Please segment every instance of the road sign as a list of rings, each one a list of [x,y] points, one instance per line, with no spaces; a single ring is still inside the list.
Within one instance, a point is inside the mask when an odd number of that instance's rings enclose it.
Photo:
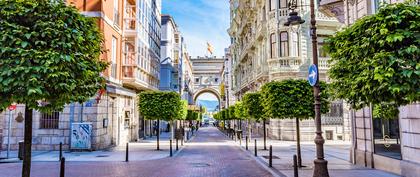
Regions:
[[[309,71],[308,80],[311,86],[315,86],[316,82],[317,84],[318,73],[317,66],[313,64],[309,67]]]
[[[15,104],[13,104],[8,107],[9,111],[12,111],[16,109],[17,105]]]

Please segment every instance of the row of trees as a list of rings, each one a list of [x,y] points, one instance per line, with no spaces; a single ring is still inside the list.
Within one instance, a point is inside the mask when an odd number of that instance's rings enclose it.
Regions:
[[[266,139],[267,135],[265,126],[267,118],[290,119],[294,118],[296,121],[296,131],[298,162],[301,167],[300,138],[300,133],[299,124],[300,120],[313,118],[315,117],[314,102],[314,97],[312,88],[306,80],[297,79],[297,80],[289,79],[291,80],[275,81],[265,84],[259,92],[245,94],[242,101],[235,104],[221,111],[215,115],[215,118],[219,120],[247,120],[249,126],[251,121],[258,121],[263,123],[264,141],[264,149],[266,149]],[[320,82],[321,91],[321,113],[327,113],[329,109],[329,99],[330,95],[327,91],[327,84],[324,82]],[[248,136],[251,137],[251,127],[248,126]]]
[[[179,94],[175,92],[155,91],[148,91],[146,92],[141,92],[139,95],[139,109],[140,113],[145,119],[150,120],[157,120],[157,150],[159,150],[160,126],[160,120],[164,120],[169,123],[171,128],[172,138],[174,137],[174,122],[177,121],[189,120],[187,121],[201,120],[202,113],[201,112],[202,109],[197,109],[191,106],[189,108],[187,103],[185,100],[181,100],[181,98]]]

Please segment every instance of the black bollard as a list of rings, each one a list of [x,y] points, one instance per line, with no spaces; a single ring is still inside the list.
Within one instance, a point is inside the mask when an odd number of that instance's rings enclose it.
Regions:
[[[248,138],[249,139],[247,135],[246,138],[246,147],[245,145],[246,149],[247,151],[248,149],[248,140],[249,142]]]
[[[172,148],[172,139],[170,139],[170,157],[174,156],[173,155]]]
[[[62,142],[60,142],[59,149],[59,159],[60,161],[63,156],[62,153]]]
[[[60,161],[60,177],[64,177],[65,175],[65,159],[63,156]]]
[[[254,143],[254,155],[257,156],[257,141],[255,138]]]
[[[125,162],[128,162],[129,160],[128,161],[129,157],[129,143],[126,143],[126,151]]]
[[[297,156],[295,155],[293,155],[293,163],[294,173],[294,177],[298,177],[298,169],[297,160]]]
[[[180,150],[179,149],[178,144],[178,139],[176,137],[176,151]]]
[[[269,167],[272,167],[272,145],[270,145],[269,150]]]
[[[189,139],[189,131],[187,131],[187,142]]]

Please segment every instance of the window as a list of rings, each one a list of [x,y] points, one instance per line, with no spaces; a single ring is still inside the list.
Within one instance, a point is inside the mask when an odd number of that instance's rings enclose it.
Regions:
[[[276,37],[275,33],[272,33],[270,36],[270,45],[271,43],[270,50],[271,50],[270,57],[273,58],[277,57],[277,53],[276,50],[277,52],[276,41]]]
[[[195,82],[198,83],[200,82],[200,79],[199,78],[195,78]]]
[[[270,11],[272,11],[276,9],[276,5],[275,1],[277,0],[270,0],[270,5],[269,3],[270,9]]]
[[[118,25],[119,23],[119,13],[118,8],[119,10],[118,5],[118,1],[120,0],[114,0],[114,13],[113,20],[115,25]]]
[[[50,114],[43,113],[41,114],[40,123],[40,129],[58,129],[59,127],[59,112],[54,112]]]
[[[215,83],[218,83],[218,78],[215,78]]]
[[[117,39],[113,36],[112,40],[111,57],[111,77],[116,78],[117,66],[116,67],[117,63]]]
[[[397,114],[396,117],[391,118],[379,117],[381,115],[374,115],[373,120],[373,127],[374,149],[374,153],[380,155],[388,157],[397,159],[401,159],[401,140],[400,135],[399,118]],[[391,106],[386,106],[381,109],[398,109]],[[380,108],[373,105],[373,111],[375,114],[375,108]]]
[[[289,52],[288,39],[288,33],[285,31],[284,31],[280,33],[280,45],[281,53],[281,57],[285,57],[289,56]]]
[[[288,5],[288,0],[279,0],[280,9],[287,8],[288,7],[287,3]]]

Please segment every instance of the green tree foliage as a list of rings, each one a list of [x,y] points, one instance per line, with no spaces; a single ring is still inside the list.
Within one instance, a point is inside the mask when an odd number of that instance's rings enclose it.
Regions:
[[[263,109],[261,93],[257,92],[253,93],[246,93],[243,98],[243,104],[247,113],[248,114],[250,118],[252,118],[256,120],[263,118]]]
[[[331,56],[329,75],[332,80],[331,86],[335,98],[344,99],[357,109],[371,104],[392,103],[398,106],[408,104],[420,100],[420,61],[419,57],[420,53],[420,6],[408,3],[397,3],[387,5],[380,9],[378,13],[359,19],[355,24],[331,37],[327,41],[326,49]]]
[[[241,102],[236,102],[235,105],[235,117],[237,117],[239,119],[244,119],[248,118],[247,110],[246,109],[243,103]]]
[[[374,118],[389,119],[393,119],[398,118],[399,110],[398,111],[398,106],[394,104],[384,103],[380,103],[382,104],[378,104],[374,105],[373,110],[373,116]]]
[[[179,119],[182,115],[180,114],[182,109],[182,103],[179,94],[175,92],[152,91],[148,91],[139,93],[139,109],[140,113],[147,119],[160,119],[168,121]]]
[[[179,114],[179,118],[177,119],[181,120],[185,120],[187,118],[188,110],[188,104],[186,100],[181,100],[181,108]]]
[[[46,0],[1,0],[0,5],[0,106],[0,111],[13,103],[21,103],[32,109],[44,112],[50,112],[64,109],[65,104],[73,102],[84,102],[96,94],[98,90],[105,87],[105,79],[99,75],[108,65],[100,60],[101,46],[103,39],[95,20],[80,14],[76,8],[65,5],[62,1],[57,2]],[[44,103],[39,104],[40,100]]]
[[[301,119],[314,118],[315,114],[314,107],[314,101],[313,88],[309,85],[308,81],[300,79],[298,80],[288,79],[290,80],[276,81],[270,82],[264,85],[262,88],[261,94],[263,109],[267,116],[273,118],[297,118]],[[327,113],[329,109],[329,95],[326,89],[326,82],[320,82],[320,87],[321,91],[320,95],[321,99],[321,113]]]
[[[233,120],[238,119],[235,114],[236,105],[232,105],[230,106],[229,106],[227,110],[228,112],[228,114],[227,119],[229,120]]]

